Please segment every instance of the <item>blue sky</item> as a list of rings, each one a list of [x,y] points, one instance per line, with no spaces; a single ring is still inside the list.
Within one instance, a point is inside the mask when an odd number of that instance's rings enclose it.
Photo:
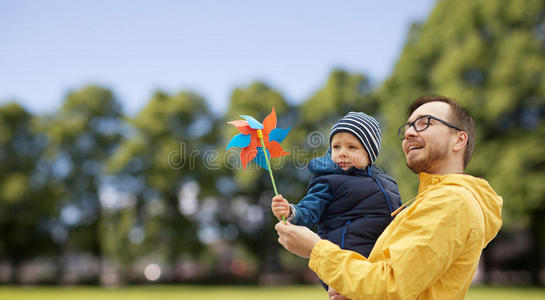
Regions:
[[[50,113],[59,108],[67,92],[91,83],[111,88],[128,114],[133,115],[143,107],[157,88],[172,93],[187,89],[193,90],[206,98],[213,111],[220,114],[227,108],[231,92],[236,87],[245,86],[256,80],[262,80],[278,90],[292,103],[300,103],[321,87],[334,67],[341,67],[353,72],[362,72],[378,83],[389,75],[401,51],[411,22],[425,20],[434,5],[435,0],[334,1],[284,0],[270,1],[7,1],[0,1],[0,104],[15,100],[34,113]]]

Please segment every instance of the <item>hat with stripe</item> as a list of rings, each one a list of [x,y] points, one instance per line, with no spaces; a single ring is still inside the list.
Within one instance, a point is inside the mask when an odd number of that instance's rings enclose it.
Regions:
[[[353,134],[362,144],[368,153],[371,165],[376,159],[380,150],[381,138],[380,125],[376,119],[362,112],[350,112],[332,126],[330,133],[330,145],[333,136],[337,133],[342,132],[348,132]]]

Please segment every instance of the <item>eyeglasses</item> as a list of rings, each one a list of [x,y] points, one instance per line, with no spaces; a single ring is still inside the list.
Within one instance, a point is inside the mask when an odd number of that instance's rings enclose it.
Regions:
[[[459,131],[463,131],[461,129],[454,125],[448,122],[435,117],[430,115],[424,115],[419,117],[415,120],[411,122],[406,123],[399,127],[398,132],[398,136],[401,140],[405,139],[405,134],[407,130],[411,127],[413,127],[417,133],[425,130],[429,127],[430,123],[430,119],[432,119],[438,121],[451,128],[455,129]]]

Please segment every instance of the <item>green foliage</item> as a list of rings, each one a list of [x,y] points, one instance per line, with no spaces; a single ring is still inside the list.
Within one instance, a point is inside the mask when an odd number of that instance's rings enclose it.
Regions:
[[[47,178],[51,181],[47,184],[57,192],[55,196],[56,204],[51,206],[57,214],[48,220],[43,230],[54,237],[55,241],[63,251],[72,250],[90,253],[99,257],[102,255],[103,246],[101,242],[100,221],[102,217],[102,208],[100,198],[100,192],[105,181],[104,164],[106,160],[116,148],[121,138],[122,124],[121,107],[110,90],[101,87],[89,85],[74,91],[69,92],[60,110],[52,115],[40,117],[37,122],[39,130],[46,138],[46,153],[43,157],[43,168],[48,170]],[[66,255],[62,255],[58,272],[64,272]]]
[[[272,105],[280,116],[282,114],[289,108],[284,98],[280,92],[274,90],[264,83],[258,81],[253,83],[246,87],[241,87],[235,88],[231,95],[229,108],[225,115],[226,120],[240,119],[239,114],[250,115],[258,119],[262,116],[269,115]]]
[[[203,98],[193,92],[182,92],[171,96],[158,90],[148,104],[134,118],[129,120],[131,127],[130,133],[126,135],[118,149],[108,161],[108,170],[113,178],[112,187],[135,198],[128,205],[108,211],[108,218],[103,221],[104,229],[108,228],[112,236],[105,235],[103,241],[109,257],[127,271],[128,263],[141,257],[152,256],[162,262],[173,263],[181,253],[199,254],[202,249],[201,244],[197,238],[197,223],[180,209],[180,190],[185,182],[198,182],[202,195],[211,194],[213,189],[215,176],[207,168],[201,155],[215,143],[215,121]],[[142,234],[142,240],[127,239],[133,229]],[[126,248],[127,244],[131,245],[129,252]]]
[[[390,158],[388,166],[398,180],[405,200],[411,198],[416,190],[416,179],[404,166],[404,159],[394,130],[407,119],[403,112],[411,101],[422,94],[436,93],[452,97],[462,103],[476,119],[478,128],[478,139],[473,159],[468,168],[467,172],[489,179],[492,185],[504,197],[507,227],[521,218],[510,218],[515,214],[527,215],[534,209],[545,205],[542,190],[531,178],[543,178],[544,148],[542,141],[544,137],[545,93],[543,86],[545,75],[543,68],[545,64],[545,3],[541,1],[439,1],[426,23],[413,26],[402,54],[391,77],[387,79],[377,93],[384,113],[388,120],[384,138],[385,154]]]
[[[304,124],[321,123],[325,120],[329,120],[333,116],[342,116],[351,111],[357,110],[373,114],[376,110],[377,106],[375,102],[371,101],[368,97],[371,91],[371,87],[367,78],[361,74],[351,74],[341,69],[337,69],[332,71],[324,87],[318,91],[306,101],[301,107],[301,119]]]
[[[33,117],[19,105],[14,103],[9,103],[0,107],[0,165],[0,259],[9,259],[16,269],[22,261],[41,254],[51,253],[55,247],[50,235],[43,230],[49,218],[53,217],[55,212],[56,194],[52,186],[47,186],[47,179],[40,161],[41,157],[44,153],[44,138],[35,129]]]
[[[324,155],[329,146],[329,133],[331,126],[347,113],[351,111],[361,111],[380,119],[377,115],[378,102],[371,95],[371,88],[370,83],[365,75],[357,73],[352,74],[342,69],[335,69],[330,74],[324,86],[303,102],[299,108],[297,124],[288,139],[294,144],[298,145],[303,150],[293,159],[298,159],[297,167],[301,168],[305,168],[312,158]],[[305,187],[307,183],[301,182]],[[298,197],[303,197],[301,193]]]
[[[286,101],[280,92],[274,90],[262,82],[255,82],[246,87],[241,87],[235,88],[231,95],[230,104],[228,109],[224,117],[224,122],[241,119],[240,115],[248,115],[252,116],[261,122],[271,111],[273,106],[277,114],[279,127],[282,127],[282,117],[285,116],[289,108]],[[265,178],[269,174],[264,174],[254,162],[250,162],[248,170],[244,171],[241,168],[233,173],[237,184],[241,186],[243,190],[253,189],[254,193],[259,188],[255,183],[255,177]],[[233,126],[226,124],[222,128],[223,144],[227,145],[228,141],[235,135],[239,133]],[[222,147],[218,147],[218,151],[222,151]],[[229,155],[228,153],[223,153],[222,156]],[[287,145],[283,143],[283,148]]]
[[[233,184],[234,190],[220,198],[221,203],[217,211],[217,219],[222,226],[234,224],[238,233],[237,240],[233,243],[240,244],[244,252],[250,256],[250,260],[257,262],[256,267],[258,274],[273,271],[278,268],[278,249],[275,245],[273,218],[270,212],[270,202],[274,194],[271,181],[268,172],[260,167],[254,162],[250,162],[244,171],[241,165],[239,155],[240,149],[234,149],[224,150],[230,139],[239,132],[232,126],[225,123],[234,120],[243,119],[238,115],[249,115],[261,122],[271,111],[274,106],[277,117],[277,128],[286,128],[291,125],[290,119],[294,115],[293,108],[289,107],[284,97],[277,91],[262,82],[254,82],[248,86],[235,88],[231,96],[229,108],[222,121],[221,128],[222,142],[215,147],[220,154],[220,161],[229,163],[220,165],[225,169],[223,175],[225,179]],[[292,178],[289,165],[283,164],[290,158],[271,158],[271,164],[282,164],[282,168],[272,167],[276,183],[279,190]],[[284,141],[281,146],[285,151],[290,151],[290,142]]]

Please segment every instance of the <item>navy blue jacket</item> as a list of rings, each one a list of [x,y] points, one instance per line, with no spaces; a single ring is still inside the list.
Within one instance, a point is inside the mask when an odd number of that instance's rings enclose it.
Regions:
[[[345,171],[332,161],[329,155],[313,159],[309,164],[309,168],[315,175],[310,182],[307,194],[297,205],[292,205],[294,216],[290,223],[306,226],[312,229],[318,224],[318,233],[321,238],[327,239],[343,248],[355,251],[368,257],[377,239],[393,218],[389,214],[402,205],[401,200],[396,182],[375,165],[371,165],[363,169],[352,168]]]

